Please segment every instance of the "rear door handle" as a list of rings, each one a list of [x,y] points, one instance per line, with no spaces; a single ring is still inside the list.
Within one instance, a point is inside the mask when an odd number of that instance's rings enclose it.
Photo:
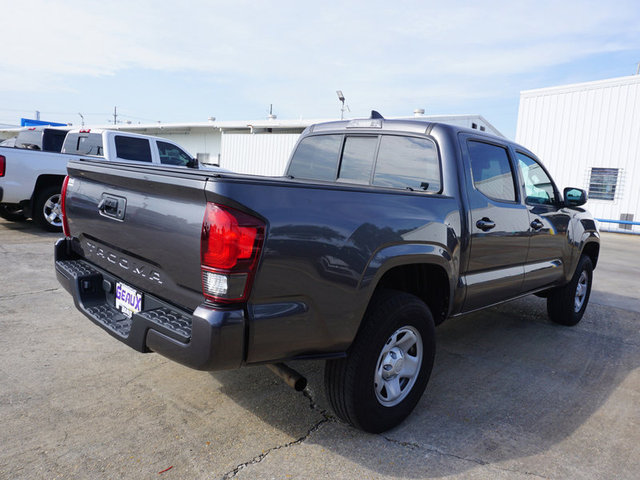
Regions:
[[[484,231],[488,231],[494,228],[495,228],[495,224],[493,221],[486,217],[484,217],[476,222],[476,226],[480,229]]]
[[[541,229],[544,225],[539,219],[536,219],[532,221],[530,225],[532,229],[536,231]]]

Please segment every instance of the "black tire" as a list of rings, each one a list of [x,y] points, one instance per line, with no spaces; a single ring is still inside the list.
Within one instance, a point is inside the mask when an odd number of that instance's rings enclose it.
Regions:
[[[360,330],[354,341],[346,358],[327,361],[325,367],[325,388],[327,396],[336,415],[355,427],[371,433],[383,432],[401,423],[413,410],[423,394],[432,371],[435,353],[435,333],[433,317],[427,305],[415,296],[403,292],[383,290],[376,293],[367,310]],[[397,371],[405,365],[410,371],[413,364],[416,372],[408,378],[403,376],[404,370]],[[392,390],[397,390],[397,397]],[[390,375],[385,380],[384,375]]]
[[[0,205],[0,217],[8,221],[17,222],[26,220],[23,209],[19,206],[15,206],[11,207],[6,205]]]
[[[574,326],[582,319],[588,303],[591,290],[593,274],[593,266],[591,260],[588,256],[582,255],[579,261],[571,281],[563,287],[558,287],[551,290],[547,299],[547,311],[551,320],[556,323],[567,326]]]
[[[37,194],[33,205],[32,216],[34,222],[40,227],[48,231],[57,232],[62,231],[62,217],[60,209],[61,191],[61,186],[52,185],[41,189]]]

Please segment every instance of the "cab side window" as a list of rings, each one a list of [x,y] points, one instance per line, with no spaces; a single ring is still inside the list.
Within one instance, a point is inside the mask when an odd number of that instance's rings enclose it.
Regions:
[[[525,189],[526,194],[525,203],[532,205],[553,205],[557,203],[557,197],[555,189],[551,180],[539,163],[530,157],[518,152],[516,154],[521,172],[524,179]]]
[[[494,200],[514,202],[516,198],[514,176],[509,159],[507,150],[503,147],[477,141],[468,141],[468,147],[471,164],[474,187],[484,195]]]
[[[115,136],[116,157],[123,159],[146,162],[152,162],[151,150],[150,147],[149,140],[143,138],[120,136]]]

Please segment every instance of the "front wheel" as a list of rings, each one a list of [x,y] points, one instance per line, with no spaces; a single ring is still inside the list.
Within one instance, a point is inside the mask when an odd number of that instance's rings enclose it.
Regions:
[[[421,398],[432,371],[435,353],[435,334],[433,317],[424,302],[412,295],[403,292],[384,290],[376,293],[365,315],[361,329],[345,359],[327,361],[325,369],[325,387],[328,398],[337,416],[356,427],[369,432],[378,433],[396,426],[408,416]]]
[[[571,281],[566,285],[562,287],[557,287],[550,291],[547,300],[547,311],[550,318],[553,322],[563,325],[570,326],[576,325],[582,318],[586,309],[589,300],[592,283],[593,273],[593,266],[590,258],[584,255],[582,255],[579,261]]]
[[[61,194],[61,186],[50,186],[44,188],[36,194],[32,216],[34,222],[44,229],[49,231],[58,232],[62,230]]]

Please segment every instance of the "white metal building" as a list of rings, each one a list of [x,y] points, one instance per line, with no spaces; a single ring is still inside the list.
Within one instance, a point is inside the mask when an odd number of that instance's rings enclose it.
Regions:
[[[531,90],[521,92],[516,140],[539,156],[561,189],[567,186],[583,188],[588,191],[589,200],[586,207],[599,219],[616,221],[598,223],[602,230],[640,233],[640,226],[617,221],[640,222],[640,125],[640,75],[636,75],[591,82]]]
[[[168,138],[182,146],[192,155],[205,164],[217,165],[235,172],[271,176],[278,176],[283,174],[290,154],[300,134],[308,126],[323,120],[281,120],[273,119],[249,121],[215,121],[178,124],[158,124],[136,125],[132,124],[118,125],[116,129]]]

